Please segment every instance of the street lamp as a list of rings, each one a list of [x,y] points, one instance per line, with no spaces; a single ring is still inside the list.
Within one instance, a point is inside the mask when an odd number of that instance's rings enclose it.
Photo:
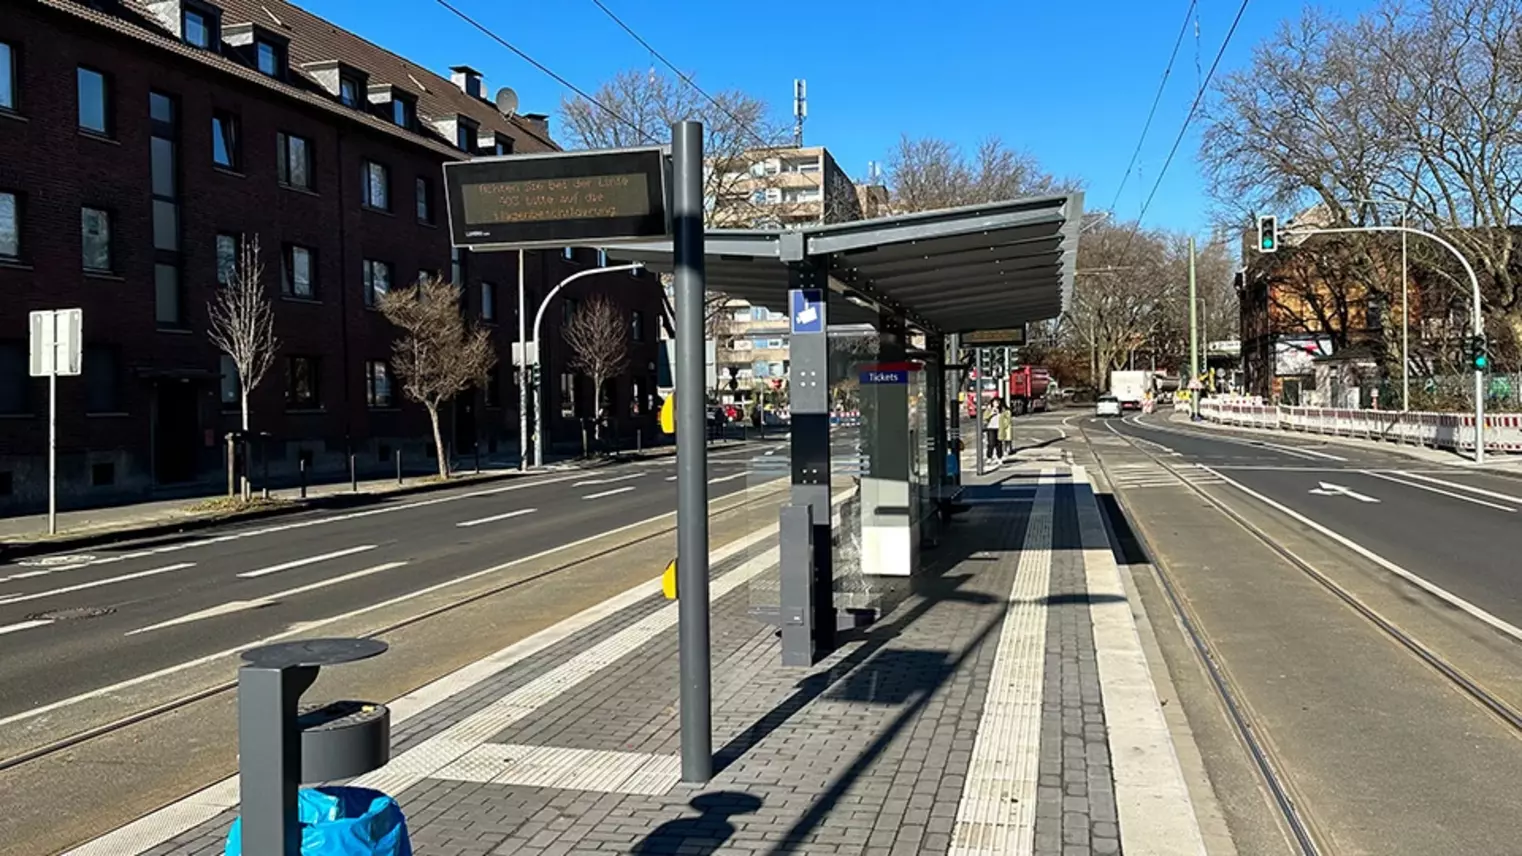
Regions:
[[[567,285],[579,279],[597,274],[640,270],[645,266],[637,261],[629,264],[592,268],[576,272],[561,281],[544,296],[536,313],[533,328],[533,338],[527,350],[532,351],[532,364],[540,375],[542,384],[542,371],[540,367],[540,328],[544,314],[552,298]],[[542,397],[535,397],[534,452],[534,466],[538,468],[543,466],[543,404]],[[523,364],[528,365],[530,361],[528,353],[523,355]],[[520,411],[524,397],[520,392]],[[594,391],[594,395],[600,395],[600,391]]]
[[[1401,250],[1402,262],[1401,269],[1402,341],[1402,386],[1401,411],[1409,411],[1409,305],[1408,301],[1409,287],[1407,253],[1407,233],[1401,232]],[[1405,228],[1408,224],[1409,202],[1392,199],[1371,199],[1358,199],[1360,205],[1401,205],[1401,214],[1400,227]]]
[[[1472,288],[1472,326],[1477,336],[1484,337],[1482,298],[1478,277],[1469,261],[1452,243],[1433,233],[1405,226],[1365,226],[1354,227],[1294,229],[1292,234],[1296,237],[1306,237],[1319,234],[1344,234],[1386,232],[1397,232],[1427,237],[1448,250],[1460,263],[1470,280]],[[1475,461],[1478,465],[1484,462],[1484,377],[1485,367],[1477,359],[1474,374],[1474,419]]]

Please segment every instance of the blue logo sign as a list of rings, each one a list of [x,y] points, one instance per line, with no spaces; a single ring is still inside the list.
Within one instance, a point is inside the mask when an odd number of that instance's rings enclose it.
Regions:
[[[823,291],[819,289],[790,289],[790,315],[791,333],[796,334],[816,334],[824,332],[825,320]]]
[[[860,373],[860,383],[878,385],[885,384],[906,385],[909,379],[907,370],[868,370]]]

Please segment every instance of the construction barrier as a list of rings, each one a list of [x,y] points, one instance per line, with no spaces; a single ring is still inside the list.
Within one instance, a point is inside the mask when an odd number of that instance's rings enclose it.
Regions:
[[[1475,417],[1471,414],[1369,410],[1265,405],[1259,400],[1239,398],[1209,398],[1200,401],[1200,415],[1205,419],[1225,425],[1346,437],[1455,450],[1474,450]],[[1522,452],[1522,413],[1496,413],[1485,415],[1484,440],[1486,452]]]

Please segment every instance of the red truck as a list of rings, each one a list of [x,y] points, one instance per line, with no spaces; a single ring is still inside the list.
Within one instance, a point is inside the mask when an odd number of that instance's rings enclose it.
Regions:
[[[984,408],[989,407],[993,398],[1000,396],[1015,415],[1046,411],[1046,394],[1050,384],[1050,373],[1045,367],[1033,366],[1020,366],[1010,373],[1005,390],[1000,390],[995,378],[985,378],[982,383],[973,382],[981,394]],[[968,416],[975,416],[977,404],[975,400],[970,394],[965,400]]]

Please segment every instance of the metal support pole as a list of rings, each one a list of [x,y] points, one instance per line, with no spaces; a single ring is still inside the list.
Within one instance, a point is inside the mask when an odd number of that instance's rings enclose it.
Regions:
[[[1401,282],[1402,304],[1402,389],[1401,408],[1403,412],[1409,411],[1409,392],[1410,372],[1409,349],[1409,293],[1407,248],[1408,234],[1402,231],[1402,263]],[[1403,228],[1407,226],[1407,210],[1403,208],[1401,222]]]
[[[1195,239],[1190,236],[1188,244],[1189,259],[1188,264],[1189,313],[1190,325],[1190,387],[1191,418],[1197,420],[1200,412],[1199,401],[1204,389],[1194,390],[1194,383],[1200,375],[1199,348],[1199,319],[1197,299],[1197,286],[1195,264]]]
[[[306,458],[301,458],[299,461],[299,493],[300,499],[304,500],[307,498],[308,480],[308,470]]]
[[[519,357],[518,372],[519,398],[518,402],[519,430],[519,471],[526,471],[528,464],[528,434],[527,409],[529,400],[529,366],[526,330],[527,321],[526,309],[525,253],[521,248],[518,252],[518,327]],[[398,479],[400,484],[400,467],[398,463]]]
[[[815,663],[813,590],[815,577],[812,508],[806,504],[787,504],[780,511],[780,588],[779,597],[782,653],[782,664],[786,667],[809,667]]]
[[[352,451],[349,455],[349,465],[351,480],[351,492],[357,492],[357,462],[356,455]]]
[[[961,403],[955,393],[961,389],[961,379],[965,373],[959,370],[948,374],[952,381],[946,385],[946,393],[948,404],[949,423],[948,427],[949,447],[957,462],[956,477],[953,482],[953,486],[960,484],[961,455]],[[961,357],[960,334],[952,334],[947,338],[944,352],[948,363],[956,364],[960,362]]]
[[[48,440],[48,531],[51,536],[57,534],[57,521],[56,492],[57,482],[56,458],[57,382],[57,312],[52,317],[53,337],[50,346],[54,352],[53,367],[48,376],[49,393]]]
[[[833,597],[833,511],[831,497],[831,415],[828,326],[829,294],[826,275],[815,263],[801,258],[789,262],[790,363],[789,368],[792,412],[790,449],[791,465],[791,503],[810,506],[812,518],[814,587],[812,596],[814,648],[817,655],[834,649],[837,618]],[[869,423],[861,429],[862,438],[869,438],[874,428]]]
[[[317,679],[317,667],[267,668],[249,665],[240,668],[238,682],[239,732],[239,770],[243,852],[249,856],[299,856],[301,849],[301,827],[298,821],[297,803],[301,766],[301,729],[291,727],[296,718],[299,696]]]
[[[984,378],[983,348],[974,348],[975,355],[976,375],[973,382],[971,393],[974,397],[976,425],[975,429],[976,473],[980,476],[985,474],[985,419],[981,389]]]
[[[397,483],[399,486],[403,484],[402,457],[402,453],[400,449],[396,449],[394,453],[396,477]]]
[[[674,231],[673,248],[677,351],[675,370],[678,504],[677,513],[681,755],[683,782],[704,783],[712,778],[712,758],[708,501],[704,395],[705,365],[705,236],[703,218],[703,125],[697,121],[682,121],[672,125],[673,190],[671,202]]]

